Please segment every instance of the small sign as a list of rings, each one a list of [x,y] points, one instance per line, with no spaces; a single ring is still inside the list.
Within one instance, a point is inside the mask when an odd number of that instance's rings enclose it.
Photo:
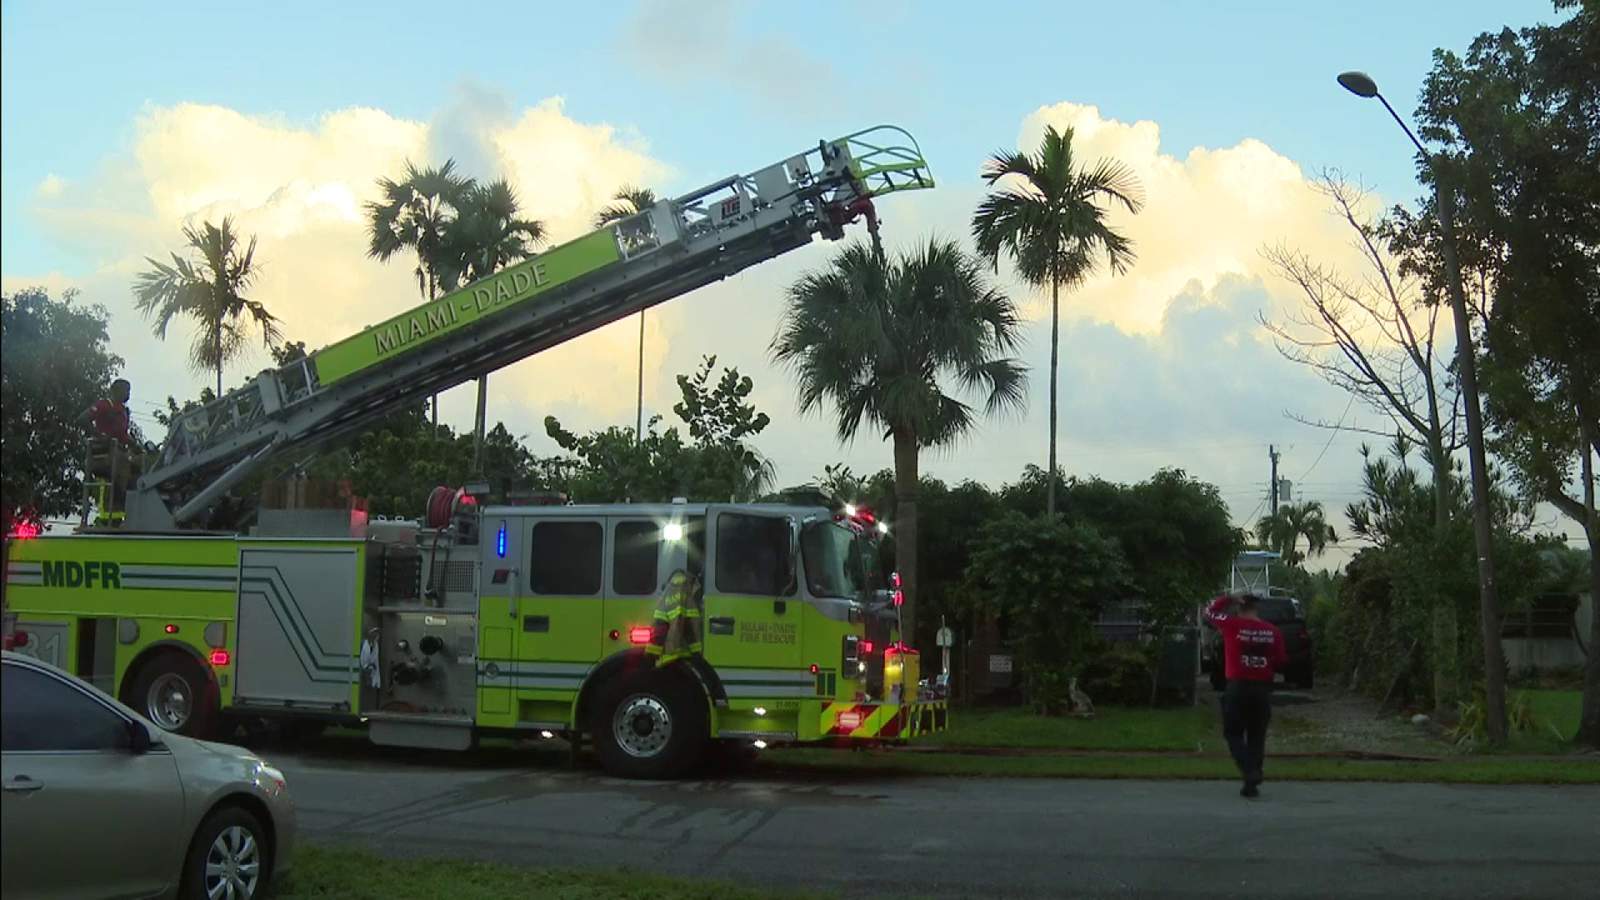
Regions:
[[[424,622],[426,626],[443,626],[447,624],[447,617],[443,616],[425,615]]]
[[[937,631],[936,645],[940,647],[949,647],[953,645],[953,634],[951,629],[947,627],[942,627]]]
[[[1012,657],[1009,655],[992,654],[989,659],[989,670],[993,673],[1008,673],[1012,672]]]

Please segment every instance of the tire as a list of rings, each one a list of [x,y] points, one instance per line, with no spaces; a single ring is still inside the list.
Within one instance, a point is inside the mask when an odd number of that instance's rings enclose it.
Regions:
[[[192,738],[209,739],[215,735],[220,717],[217,689],[199,662],[183,654],[172,652],[154,657],[143,664],[132,683],[128,705],[163,730]]]
[[[253,814],[237,806],[226,806],[215,811],[205,819],[197,830],[185,860],[179,895],[182,900],[206,900],[219,879],[234,879],[235,891],[231,894],[224,890],[218,896],[247,900],[265,896],[269,886],[272,866],[271,849],[264,826]]]
[[[1311,666],[1307,665],[1299,672],[1295,682],[1296,686],[1303,690],[1310,690],[1314,689],[1314,671]]]
[[[620,777],[643,779],[668,779],[680,776],[701,760],[709,738],[709,718],[704,693],[691,678],[674,669],[641,671],[625,674],[602,687],[589,728],[602,767],[609,773]]]

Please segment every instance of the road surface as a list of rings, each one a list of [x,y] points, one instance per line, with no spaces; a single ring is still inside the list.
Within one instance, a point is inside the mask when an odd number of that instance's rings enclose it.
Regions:
[[[793,774],[665,783],[627,782],[582,769],[508,766],[505,758],[414,756],[391,753],[329,755],[313,752],[268,754],[287,774],[306,840],[355,844],[389,854],[475,857],[532,865],[619,867],[861,896],[980,897],[1132,896],[1327,896],[1593,897],[1600,882],[1600,787],[1501,787],[1268,782],[1261,801],[1244,801],[1231,783],[882,777],[812,778]]]

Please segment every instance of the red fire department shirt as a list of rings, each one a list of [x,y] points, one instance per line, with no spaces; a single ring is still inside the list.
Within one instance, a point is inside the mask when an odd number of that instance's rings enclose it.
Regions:
[[[92,424],[98,434],[117,440],[124,444],[131,444],[129,411],[126,406],[108,398],[102,398],[94,403],[90,413]]]
[[[1215,625],[1222,637],[1224,647],[1225,677],[1230,680],[1271,681],[1275,671],[1285,665],[1287,658],[1282,634],[1276,626],[1264,620],[1244,618],[1225,612],[1232,599],[1225,595],[1213,599],[1206,612],[1208,619]]]

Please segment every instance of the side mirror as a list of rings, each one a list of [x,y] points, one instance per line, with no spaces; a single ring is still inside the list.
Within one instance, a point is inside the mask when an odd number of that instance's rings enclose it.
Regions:
[[[141,755],[150,751],[154,743],[147,728],[140,722],[129,720],[126,725],[128,738],[128,750],[135,755]]]
[[[798,591],[798,585],[800,554],[800,524],[792,517],[787,518],[789,533],[789,551],[786,561],[784,589],[784,596],[795,595]]]

